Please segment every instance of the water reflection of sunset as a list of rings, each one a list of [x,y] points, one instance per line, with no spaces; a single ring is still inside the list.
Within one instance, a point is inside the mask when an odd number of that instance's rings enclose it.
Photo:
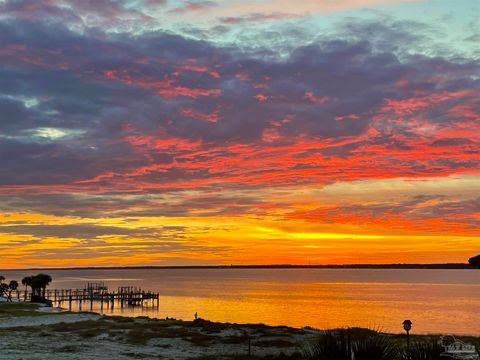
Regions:
[[[164,318],[169,317],[191,321],[196,311],[202,318],[220,322],[259,323],[300,327],[307,326],[324,329],[342,327],[367,327],[397,333],[402,331],[401,323],[407,315],[415,324],[414,333],[480,334],[478,307],[480,303],[478,296],[480,286],[476,272],[468,270],[415,270],[397,269],[383,270],[363,269],[210,269],[196,270],[163,269],[145,270],[121,269],[115,270],[71,270],[51,271],[54,278],[52,288],[82,288],[86,281],[104,281],[112,291],[118,286],[129,284],[160,292],[160,307],[120,307],[118,303],[112,310],[105,305],[102,312],[107,314]],[[20,278],[28,272],[6,272],[9,278]],[[87,301],[82,304],[82,310],[91,310]],[[100,311],[100,303],[95,301],[93,311]],[[74,303],[74,310],[78,308],[78,303]]]

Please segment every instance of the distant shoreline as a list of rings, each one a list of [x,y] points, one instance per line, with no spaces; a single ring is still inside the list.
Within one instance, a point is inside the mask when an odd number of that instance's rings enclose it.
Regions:
[[[467,263],[446,263],[444,264],[361,264],[327,265],[302,265],[284,264],[262,265],[216,265],[194,266],[104,266],[74,267],[44,268],[38,267],[30,268],[6,269],[0,269],[0,271],[10,271],[51,270],[116,270],[155,269],[475,269]]]

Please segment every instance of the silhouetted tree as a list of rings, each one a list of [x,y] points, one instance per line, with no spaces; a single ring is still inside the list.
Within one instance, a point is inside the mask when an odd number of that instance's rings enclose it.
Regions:
[[[469,259],[469,264],[474,267],[480,268],[480,255],[476,255],[478,256],[475,256]]]
[[[8,301],[12,301],[12,292],[17,290],[19,285],[17,281],[13,280],[11,280],[8,285],[8,298],[7,296]]]
[[[31,289],[32,287],[32,296],[35,295],[39,297],[44,299],[45,295],[46,287],[50,284],[52,280],[51,276],[44,274],[38,274],[32,278]]]
[[[6,295],[8,290],[8,284],[2,282],[1,284],[0,282],[0,297],[2,297]]]
[[[4,296],[4,295],[8,289],[8,285],[3,283],[3,282],[5,279],[5,277],[1,275],[0,276],[0,296]]]
[[[28,287],[29,287],[33,286],[32,285],[33,276],[26,276],[28,277],[24,277],[21,282],[25,287],[25,292],[24,299],[26,302],[27,296]]]

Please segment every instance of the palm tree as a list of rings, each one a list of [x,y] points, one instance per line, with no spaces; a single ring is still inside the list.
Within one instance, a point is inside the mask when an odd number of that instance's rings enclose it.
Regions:
[[[52,279],[50,275],[42,274],[38,274],[32,278],[32,284],[31,282],[32,291],[32,295],[34,294],[44,299],[45,295],[46,287],[51,283]]]
[[[36,276],[41,279],[42,295],[42,297],[45,298],[45,294],[46,288],[52,281],[52,277],[49,275],[44,274],[40,274]]]
[[[28,277],[24,277],[21,282],[25,287],[24,301],[26,301],[27,297],[28,286],[29,287],[33,286],[32,285],[33,276],[26,276]],[[32,291],[33,293],[33,288]]]

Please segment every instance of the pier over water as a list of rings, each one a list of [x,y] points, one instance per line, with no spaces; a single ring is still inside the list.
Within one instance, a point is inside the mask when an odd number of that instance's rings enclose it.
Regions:
[[[68,304],[68,310],[72,311],[72,303],[78,303],[78,310],[82,310],[82,304],[84,304],[92,310],[94,303],[100,304],[100,310],[107,309],[112,309],[116,306],[124,307],[125,306],[138,306],[155,308],[159,308],[160,300],[159,292],[147,291],[139,287],[129,286],[119,286],[116,291],[110,291],[102,281],[101,283],[87,283],[83,289],[47,289],[42,292],[42,297],[48,302],[55,306],[63,307]],[[32,290],[15,291],[17,301],[31,301],[32,297]]]

